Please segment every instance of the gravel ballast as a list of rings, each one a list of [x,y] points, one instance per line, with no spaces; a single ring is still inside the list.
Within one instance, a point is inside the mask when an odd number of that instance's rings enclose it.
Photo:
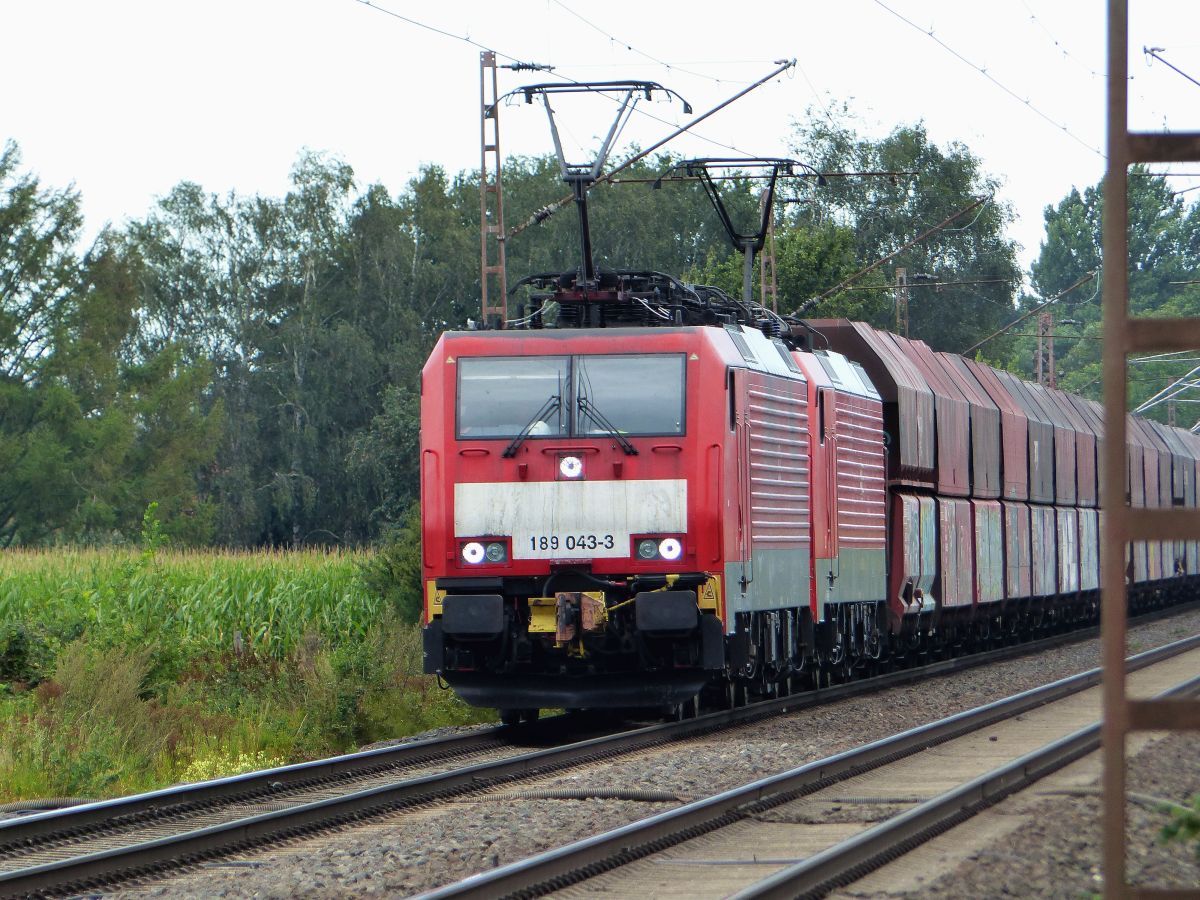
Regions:
[[[126,896],[200,897],[389,896],[413,894],[631,822],[678,804],[607,799],[481,801],[469,798],[444,807],[393,814],[357,827],[217,862],[179,876],[125,892]],[[1090,640],[1043,653],[768,720],[736,730],[632,754],[530,783],[504,786],[498,792],[553,788],[609,789],[623,787],[674,794],[682,804],[1091,668],[1099,664],[1099,641]],[[1096,887],[1084,847],[1075,854],[1036,834],[1023,857],[1011,846],[995,858],[971,863],[1013,868],[1015,878],[1028,871],[1039,852],[1054,853],[1039,881],[1062,892],[1033,894],[1019,888],[1002,895],[992,889],[1003,882],[995,872],[981,879],[968,896],[1073,896]],[[1200,611],[1129,629],[1131,654],[1200,633]],[[1070,822],[1095,820],[1098,801],[1087,797],[1047,799]],[[1139,786],[1142,771],[1131,766],[1130,789],[1168,797],[1177,785]],[[1194,745],[1165,744],[1162,752],[1191,754],[1191,791],[1198,790]],[[1086,834],[1084,827],[1059,828],[1054,818],[1044,820],[1045,830],[1065,840]],[[957,882],[937,896],[963,896],[966,875],[956,872]],[[1132,808],[1132,818],[1151,811]],[[1159,772],[1181,768],[1167,763]]]
[[[833,894],[833,900],[956,900],[961,897],[996,898],[1060,898],[1070,900],[1098,895],[1103,887],[1101,809],[1098,778],[1092,778],[1086,788],[1069,791],[1070,796],[1019,797],[1005,803],[1021,807],[1019,814],[1023,824],[1004,836],[969,851],[967,858],[949,871],[929,879],[906,872],[895,878],[888,869]],[[1130,802],[1127,807],[1127,882],[1138,887],[1171,888],[1195,891],[1200,882],[1200,863],[1193,844],[1162,841],[1161,832],[1169,817],[1149,802]],[[1200,790],[1200,758],[1192,735],[1178,734],[1152,741],[1129,759],[1127,791],[1148,801],[1152,797],[1183,804]],[[956,841],[953,830],[938,840]],[[879,884],[894,879],[896,883],[881,890]],[[1099,765],[1090,765],[1098,776]]]

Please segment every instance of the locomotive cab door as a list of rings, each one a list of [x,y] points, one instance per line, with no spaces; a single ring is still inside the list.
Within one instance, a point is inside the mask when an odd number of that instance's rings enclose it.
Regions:
[[[817,391],[816,436],[823,465],[822,481],[823,491],[814,493],[814,497],[821,507],[814,517],[814,556],[817,568],[815,585],[819,606],[834,600],[836,582],[840,574],[838,509],[839,505],[837,418],[836,390],[823,388]]]

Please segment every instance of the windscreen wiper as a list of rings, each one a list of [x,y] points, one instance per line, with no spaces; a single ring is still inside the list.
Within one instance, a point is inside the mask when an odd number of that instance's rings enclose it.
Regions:
[[[581,395],[578,400],[579,411],[603,427],[606,433],[617,441],[626,455],[638,455],[638,451],[630,442],[594,405],[590,403],[586,397]]]
[[[546,416],[559,409],[561,405],[561,395],[552,395],[531,418],[502,453],[502,458],[510,458],[514,456],[538,422],[544,421]]]

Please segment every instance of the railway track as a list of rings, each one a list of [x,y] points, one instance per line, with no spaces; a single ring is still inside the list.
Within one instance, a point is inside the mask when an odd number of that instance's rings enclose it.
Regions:
[[[12,819],[0,822],[0,897],[61,894],[159,874],[224,854],[345,824],[381,813],[428,805],[586,763],[726,729],[745,723],[975,666],[1037,652],[1095,635],[1090,629],[864,680],[766,701],[751,706],[530,751],[512,745],[514,734],[549,743],[562,738],[568,720],[546,720],[541,733],[500,728],[385,748]]]
[[[657,894],[692,897],[781,898],[817,896],[857,878],[1099,746],[1098,702],[1098,668],[797,768],[421,895],[422,900],[465,898]],[[1131,657],[1132,689],[1142,696],[1190,695],[1200,691],[1200,635]]]

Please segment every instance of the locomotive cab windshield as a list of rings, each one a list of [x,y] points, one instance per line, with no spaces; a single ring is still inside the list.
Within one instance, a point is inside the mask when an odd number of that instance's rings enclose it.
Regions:
[[[600,355],[501,357],[469,357],[458,360],[457,433],[458,439],[499,439],[561,437],[679,436],[685,434],[685,360],[683,354]]]

